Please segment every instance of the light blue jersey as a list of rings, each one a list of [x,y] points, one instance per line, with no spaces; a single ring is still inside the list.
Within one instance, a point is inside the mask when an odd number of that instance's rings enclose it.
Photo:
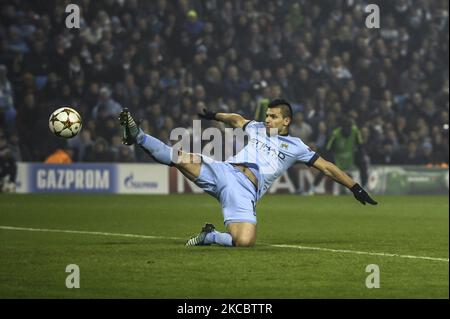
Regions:
[[[297,137],[275,135],[277,136],[268,137],[264,124],[260,122],[250,121],[243,128],[249,136],[249,143],[238,153],[224,162],[216,161],[203,155],[199,177],[193,181],[206,192],[218,199],[221,204],[225,224],[242,222],[257,223],[256,212],[256,203],[264,194],[278,177],[282,175],[290,166],[299,161],[311,166],[319,156],[307,146]],[[247,176],[229,163],[242,163],[249,167],[258,179],[258,185],[257,190]]]
[[[265,125],[261,122],[251,121],[242,127],[249,136],[249,142],[240,152],[226,161],[230,163],[244,163],[249,167],[258,179],[258,186],[257,199],[261,198],[277,178],[281,176],[285,171],[297,161],[302,162],[310,167],[319,156],[319,155],[302,142],[300,138],[289,136],[291,135],[284,136],[278,135],[272,136],[268,136]]]

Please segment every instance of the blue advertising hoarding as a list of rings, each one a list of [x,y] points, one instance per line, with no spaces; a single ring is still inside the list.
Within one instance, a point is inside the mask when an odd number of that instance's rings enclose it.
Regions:
[[[35,164],[27,166],[28,172],[28,182],[29,192],[64,192],[109,193],[117,193],[117,165],[111,164],[81,163],[83,164],[69,164],[65,165],[57,164]]]

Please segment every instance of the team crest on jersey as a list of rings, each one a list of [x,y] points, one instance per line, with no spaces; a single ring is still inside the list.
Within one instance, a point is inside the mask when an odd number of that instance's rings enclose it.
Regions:
[[[281,147],[287,149],[288,149],[288,143],[283,143],[285,142],[281,143]]]

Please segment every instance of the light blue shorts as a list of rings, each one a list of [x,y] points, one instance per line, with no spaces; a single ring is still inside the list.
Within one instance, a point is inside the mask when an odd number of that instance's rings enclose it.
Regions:
[[[252,182],[238,169],[233,166],[229,163],[216,161],[204,158],[202,163],[199,177],[194,181],[196,185],[203,189],[207,193],[213,196],[221,203],[225,226],[230,223],[242,222],[257,223],[255,207],[256,203],[256,189]]]

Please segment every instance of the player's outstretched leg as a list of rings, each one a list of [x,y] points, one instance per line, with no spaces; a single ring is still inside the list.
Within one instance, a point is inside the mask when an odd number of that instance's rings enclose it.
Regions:
[[[214,243],[219,245],[226,246],[234,246],[232,238],[229,233],[225,233],[217,232],[213,224],[206,223],[202,229],[200,233],[195,236],[191,238],[186,242],[186,246],[196,246],[209,245]]]
[[[131,115],[127,108],[124,108],[121,112],[119,116],[119,120],[122,128],[122,142],[126,145],[130,145],[137,144],[142,147],[145,151],[149,153],[160,163],[168,165],[172,165],[173,149],[159,140],[145,133],[141,130],[136,122]]]

